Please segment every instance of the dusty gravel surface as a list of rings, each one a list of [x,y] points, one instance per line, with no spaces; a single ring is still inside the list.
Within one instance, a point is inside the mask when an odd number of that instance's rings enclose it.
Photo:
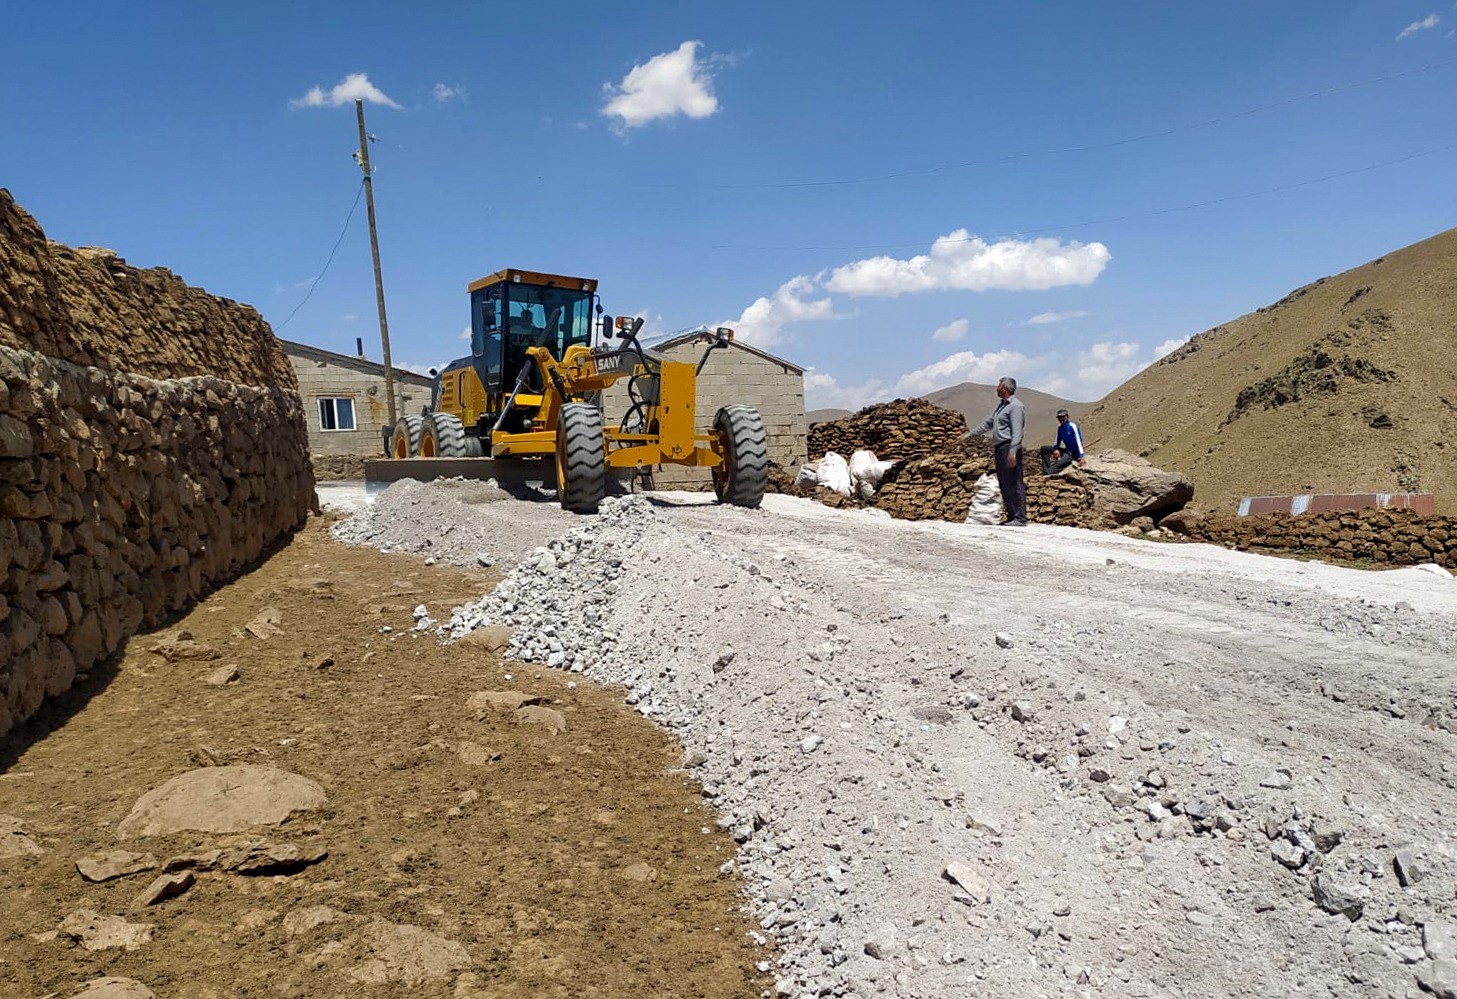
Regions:
[[[677,735],[738,848],[756,921],[781,944],[778,990],[787,995],[1414,996],[1419,977],[1440,990],[1457,882],[1450,817],[1457,809],[1451,754],[1457,713],[1457,583],[1410,569],[1379,573],[1057,528],[1006,529],[899,521],[774,496],[757,512],[706,506],[699,496],[618,499],[527,560],[481,605],[456,612],[454,633],[491,619],[516,623],[516,652],[628,685],[626,700]],[[1408,887],[1393,867],[1400,850]]]
[[[767,954],[749,941],[737,879],[718,870],[735,849],[682,771],[677,746],[603,688],[555,671],[524,668],[479,645],[442,646],[414,625],[417,605],[436,617],[495,584],[498,572],[425,566],[420,558],[340,545],[318,519],[247,576],[211,595],[170,629],[133,638],[114,672],[97,672],[0,749],[0,997],[72,996],[87,980],[124,975],[163,999],[339,996],[484,998],[672,995],[729,999],[757,995],[765,981],[753,966]],[[143,794],[191,770],[217,766],[277,768],[314,782],[328,796],[325,805],[246,835],[310,859],[298,870],[226,870],[236,837],[188,832],[122,840],[118,826]],[[150,905],[138,901],[170,858],[197,857],[182,893]],[[67,935],[124,923],[117,932],[147,939],[134,949],[85,950]],[[563,732],[471,700],[481,690],[526,697],[531,719],[565,723]],[[98,884],[82,879],[77,862],[122,872]]]

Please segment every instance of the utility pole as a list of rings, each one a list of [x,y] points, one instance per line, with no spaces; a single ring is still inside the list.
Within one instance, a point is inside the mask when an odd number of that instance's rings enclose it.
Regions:
[[[389,425],[392,430],[397,419],[391,354],[376,228],[376,220],[372,188],[372,181],[368,147],[369,139],[366,132],[362,100],[356,100],[356,108],[360,143],[359,160],[363,173],[374,273],[388,408]]]

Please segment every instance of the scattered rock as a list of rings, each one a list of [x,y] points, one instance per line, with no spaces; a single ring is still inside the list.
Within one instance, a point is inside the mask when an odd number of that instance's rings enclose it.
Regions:
[[[625,879],[640,882],[652,883],[658,881],[658,870],[644,862],[637,862],[623,869],[621,876]]]
[[[73,941],[89,952],[117,948],[135,951],[153,939],[154,925],[129,923],[122,916],[102,915],[92,910],[78,910],[66,916],[58,927],[60,935]]]
[[[472,966],[470,954],[460,943],[446,939],[417,926],[391,923],[375,917],[359,934],[358,939],[372,957],[348,971],[348,977],[355,982],[368,985],[399,983],[412,986],[448,978],[454,972],[466,970]]]
[[[483,766],[500,759],[501,754],[477,743],[469,741],[462,741],[457,748],[457,756],[464,763],[470,766]]]
[[[708,755],[700,750],[694,750],[686,756],[683,765],[685,769],[694,769],[704,766],[708,761]]]
[[[163,862],[162,869],[165,873],[183,870],[214,870],[217,866],[222,854],[219,848],[192,854],[186,854],[172,857]]]
[[[204,768],[183,773],[142,796],[116,829],[120,839],[165,835],[186,830],[219,833],[237,833],[259,825],[279,825],[298,812],[322,807],[328,799],[320,785],[299,775],[271,767],[243,765]]]
[[[283,919],[282,926],[287,936],[296,937],[305,934],[319,926],[344,921],[349,921],[357,918],[327,906],[320,905],[300,907],[290,911]]]
[[[1293,784],[1292,774],[1290,770],[1282,768],[1277,768],[1259,782],[1259,787],[1277,790],[1289,790]]]
[[[519,724],[541,725],[547,727],[554,735],[565,731],[567,727],[566,720],[562,713],[554,709],[535,705],[530,705],[519,708],[515,711],[513,716]]]
[[[509,646],[512,636],[512,630],[509,626],[501,625],[482,625],[469,632],[456,641],[469,646],[493,652],[504,650]]]
[[[262,609],[244,628],[245,632],[257,639],[265,641],[276,636],[284,633],[280,626],[283,615],[275,608],[270,606]]]
[[[1422,945],[1427,956],[1433,959],[1457,959],[1457,923],[1441,920],[1431,920],[1422,925]]]
[[[209,685],[221,687],[238,682],[241,678],[241,673],[235,665],[231,665],[218,668],[210,672],[204,677],[204,681]]]
[[[1364,888],[1345,884],[1336,880],[1333,874],[1321,873],[1312,880],[1312,898],[1326,912],[1343,915],[1353,922],[1359,920],[1363,912],[1367,893]]]
[[[1433,961],[1431,965],[1418,973],[1417,980],[1421,989],[1434,995],[1439,999],[1457,999],[1457,960],[1449,958],[1441,958]]]
[[[1393,860],[1393,867],[1398,880],[1402,887],[1409,887],[1423,880],[1429,872],[1426,867],[1418,858],[1414,850],[1410,849],[1397,850]]]
[[[321,847],[306,847],[291,843],[278,843],[263,841],[256,841],[223,850],[215,865],[220,869],[247,876],[282,876],[295,874],[327,858],[328,851]]]
[[[995,636],[995,644],[999,647],[1005,649],[1009,649],[1013,647],[1014,642],[1012,636],[1006,633],[997,633]]]
[[[993,837],[1001,837],[1003,833],[1002,825],[999,821],[989,816],[973,814],[967,816],[967,827],[985,833]]]
[[[44,852],[37,842],[25,832],[24,825],[20,819],[9,815],[0,815],[0,860],[39,855]]]
[[[545,700],[540,697],[526,694],[516,691],[484,691],[471,694],[466,703],[466,710],[479,721],[492,712],[507,713],[514,712],[525,706],[539,705]]]
[[[158,863],[153,855],[121,850],[111,850],[81,858],[76,863],[76,869],[83,879],[92,883],[99,883],[155,869]]]
[[[943,872],[943,877],[959,886],[973,900],[981,904],[990,903],[992,884],[963,862],[953,861],[948,864]]]
[[[194,885],[196,878],[192,871],[186,870],[181,872],[161,875],[136,896],[133,902],[133,908],[142,909],[181,895]]]
[[[152,646],[151,651],[170,663],[211,661],[219,658],[219,652],[211,646],[195,642],[188,633],[184,632],[180,635],[163,639]]]
[[[877,960],[889,960],[896,948],[897,936],[895,924],[888,921],[877,922],[863,944],[863,950],[866,955]]]
[[[155,993],[140,982],[130,978],[115,976],[110,976],[91,980],[85,983],[80,990],[72,995],[69,999],[153,999]]]

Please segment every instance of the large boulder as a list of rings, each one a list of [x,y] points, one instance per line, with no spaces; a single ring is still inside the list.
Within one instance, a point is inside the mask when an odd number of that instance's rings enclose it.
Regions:
[[[1086,467],[1073,466],[1058,474],[1084,486],[1092,497],[1093,509],[1120,525],[1125,525],[1142,516],[1149,516],[1156,520],[1183,507],[1194,497],[1194,484],[1183,474],[1161,470],[1141,457],[1119,449],[1108,449],[1095,454],[1088,454]]]
[[[239,833],[256,826],[281,824],[295,813],[322,807],[328,799],[319,784],[302,776],[271,767],[239,765],[203,768],[183,773],[142,796],[116,829],[119,839],[165,835],[186,830],[214,833]]]

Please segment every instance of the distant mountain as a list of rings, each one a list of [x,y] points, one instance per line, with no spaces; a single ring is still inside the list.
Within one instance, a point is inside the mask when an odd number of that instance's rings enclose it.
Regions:
[[[1433,491],[1439,511],[1457,514],[1457,228],[1338,275],[1301,287],[1273,304],[1201,334],[1110,393],[1085,417],[1084,432],[1089,440],[1142,454],[1157,465],[1189,474],[1196,484],[1195,505],[1227,511],[1243,496],[1317,492]]]
[[[852,411],[843,409],[830,408],[807,411],[806,416],[807,425],[813,425],[817,423],[840,419],[852,415]]]
[[[1057,433],[1056,413],[1058,409],[1067,409],[1073,421],[1081,421],[1082,415],[1092,408],[1093,404],[1074,402],[1019,385],[1016,394],[1025,407],[1027,422],[1025,437],[1029,447],[1054,442]],[[963,414],[970,425],[977,425],[994,410],[997,404],[996,388],[994,384],[982,384],[967,382],[928,394],[924,398],[928,401]],[[1095,443],[1084,427],[1085,445],[1091,448]]]

